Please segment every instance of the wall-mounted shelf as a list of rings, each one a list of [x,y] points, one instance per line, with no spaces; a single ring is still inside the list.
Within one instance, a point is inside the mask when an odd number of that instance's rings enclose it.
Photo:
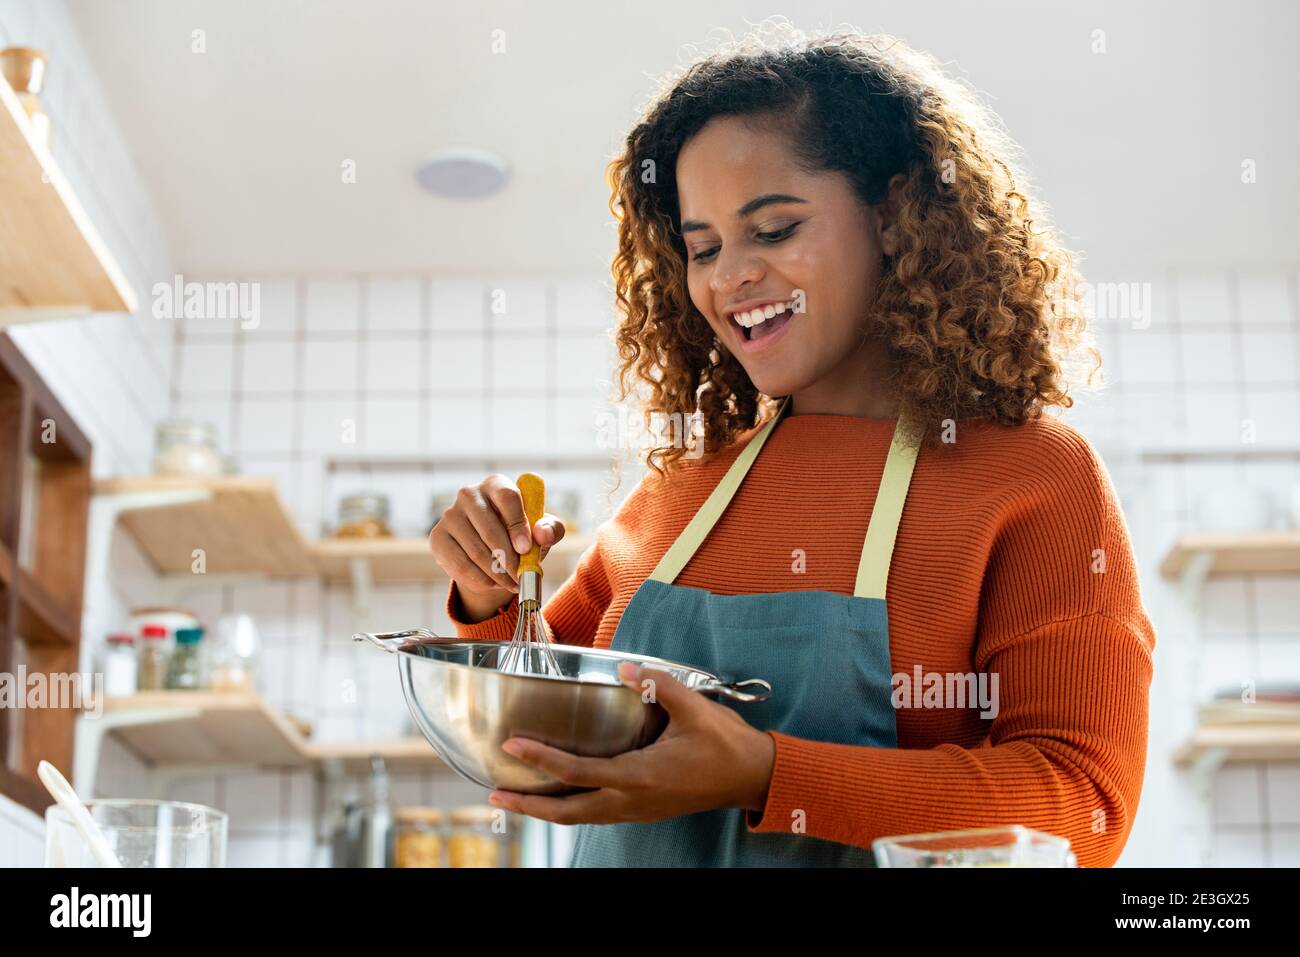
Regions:
[[[303,767],[311,762],[308,746],[291,722],[270,707],[259,695],[247,693],[160,691],[104,700],[103,720],[122,743],[147,765],[243,765],[274,768]]]
[[[1300,574],[1300,532],[1251,532],[1247,533],[1202,533],[1185,535],[1178,539],[1161,564],[1161,574],[1168,578],[1180,578],[1200,560],[1206,575],[1253,574]]]
[[[155,691],[104,700],[102,716],[83,719],[77,739],[76,784],[79,793],[92,794],[104,735],[114,735],[162,782],[181,774],[207,773],[236,768],[320,770],[327,766],[341,767],[346,773],[369,772],[371,756],[383,757],[387,769],[394,772],[431,771],[445,767],[432,749],[421,737],[372,742],[316,743],[305,737],[290,719],[269,705],[259,694],[248,692]],[[154,791],[161,794],[166,787],[156,781]]]
[[[0,78],[0,324],[84,315],[94,312],[135,312],[137,300],[127,280],[73,193],[72,189],[44,146],[37,139],[20,103],[7,82]]]
[[[361,561],[368,565],[371,584],[383,584],[445,581],[446,577],[441,568],[433,559],[426,539],[357,538],[323,540],[312,545],[312,553],[320,573],[325,581],[333,583],[355,583],[354,564]],[[546,554],[546,569],[563,574],[571,570],[576,559],[592,542],[589,536],[569,535]]]
[[[229,477],[210,479],[150,477],[102,481],[95,484],[96,499],[120,499],[116,517],[130,532],[160,575],[194,575],[195,549],[202,549],[205,574],[223,576],[249,575],[282,578],[312,577],[317,573],[305,541],[279,497],[274,480],[267,478]]]
[[[1216,769],[1224,763],[1253,763],[1271,761],[1300,761],[1300,722],[1269,724],[1244,722],[1229,724],[1202,724],[1175,753],[1174,762],[1181,767],[1200,766],[1203,770]]]
[[[380,742],[363,742],[328,744],[313,744],[310,749],[313,761],[323,765],[336,761],[346,773],[367,774],[371,769],[370,758],[377,755],[383,759],[387,770],[392,773],[440,770],[445,766],[430,745],[422,738],[410,737]]]
[[[1204,601],[1206,581],[1214,575],[1300,574],[1300,532],[1261,531],[1236,533],[1194,533],[1181,536],[1167,553],[1159,568],[1162,576],[1176,581],[1190,621],[1185,655],[1193,687],[1201,671],[1205,626]],[[1187,771],[1203,810],[1200,818],[1201,846],[1207,856],[1214,827],[1213,806],[1215,777],[1224,763],[1247,763],[1263,761],[1300,759],[1300,722],[1280,722],[1273,724],[1233,719],[1228,721],[1200,720],[1190,739],[1174,753],[1174,763]]]

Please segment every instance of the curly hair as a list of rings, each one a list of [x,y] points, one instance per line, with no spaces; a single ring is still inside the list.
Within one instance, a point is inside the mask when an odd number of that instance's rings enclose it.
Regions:
[[[1013,158],[1017,150],[995,115],[963,84],[945,75],[935,58],[891,37],[842,32],[811,38],[769,19],[754,32],[694,62],[659,92],[606,170],[619,241],[611,269],[620,320],[614,334],[620,403],[636,392],[647,424],[656,416],[703,421],[703,454],[715,453],[774,413],[776,397],[760,395],[737,359],[725,350],[689,297],[675,172],[678,156],[687,140],[715,116],[736,116],[772,124],[789,133],[796,161],[809,171],[841,171],[865,205],[885,201],[893,175],[902,174],[898,251],[884,260],[870,318],[898,361],[893,387],[922,444],[938,444],[945,420],[979,416],[1016,426],[1041,415],[1043,406],[1071,407],[1065,371],[1085,349],[1094,361],[1086,379],[1090,386],[1101,362],[1091,339],[1075,256],[1060,243]],[[648,451],[647,463],[666,478],[699,439],[678,440]]]

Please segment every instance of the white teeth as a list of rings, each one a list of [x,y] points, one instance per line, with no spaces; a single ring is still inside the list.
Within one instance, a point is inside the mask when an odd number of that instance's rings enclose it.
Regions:
[[[788,302],[784,302],[755,308],[747,312],[738,312],[733,314],[733,318],[741,327],[750,328],[785,312],[792,304]]]

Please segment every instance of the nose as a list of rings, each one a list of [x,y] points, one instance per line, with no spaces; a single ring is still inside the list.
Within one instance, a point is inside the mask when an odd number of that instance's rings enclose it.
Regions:
[[[716,294],[733,299],[737,290],[747,283],[756,284],[761,281],[765,274],[765,268],[760,258],[742,251],[728,255],[724,248],[717,253],[710,279],[710,288]]]

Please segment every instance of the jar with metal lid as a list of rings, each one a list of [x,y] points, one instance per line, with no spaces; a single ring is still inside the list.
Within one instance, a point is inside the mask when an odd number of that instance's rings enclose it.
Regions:
[[[392,537],[392,532],[389,526],[389,497],[380,493],[368,492],[346,496],[340,501],[339,524],[334,534],[341,538]]]
[[[404,807],[398,809],[395,816],[393,861],[396,868],[431,868],[444,867],[445,833],[445,815],[440,809],[427,807]]]
[[[169,658],[168,629],[161,625],[144,625],[141,629],[141,641],[138,656],[138,690],[143,691],[152,691],[163,690],[166,685]]]
[[[507,815],[505,811],[485,805],[473,805],[453,809],[448,816],[449,823],[448,852],[449,866],[455,868],[497,868],[505,865]]]
[[[202,685],[201,640],[203,632],[201,628],[183,628],[176,632],[176,646],[168,665],[166,688],[173,690],[198,690]]]
[[[200,477],[217,477],[223,473],[223,461],[217,449],[217,436],[215,426],[182,418],[160,422],[156,428],[155,472],[160,475]]]

